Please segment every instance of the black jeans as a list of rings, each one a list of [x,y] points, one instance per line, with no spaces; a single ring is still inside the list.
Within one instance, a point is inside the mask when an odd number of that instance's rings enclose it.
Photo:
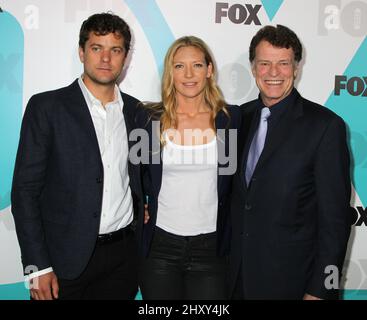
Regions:
[[[158,300],[175,299],[226,299],[226,285],[227,257],[218,257],[216,253],[216,232],[212,233],[195,236],[180,236],[169,233],[157,227],[156,228],[149,255],[141,261],[140,272],[140,287],[143,299],[149,300],[152,299]]]

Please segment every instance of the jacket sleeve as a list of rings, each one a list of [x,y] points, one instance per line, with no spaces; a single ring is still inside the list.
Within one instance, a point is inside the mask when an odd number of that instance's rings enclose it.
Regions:
[[[22,256],[22,263],[26,272],[28,267],[35,271],[44,269],[51,266],[43,230],[40,206],[40,197],[45,184],[47,165],[51,147],[51,135],[49,123],[42,104],[37,102],[37,96],[31,98],[26,108],[22,123],[19,144],[16,158],[11,195],[12,207],[12,212],[15,221],[15,225]]]
[[[340,117],[334,117],[328,125],[320,142],[315,160],[314,174],[315,178],[317,197],[318,210],[317,215],[317,245],[313,273],[306,290],[306,293],[325,299],[337,299],[338,289],[349,237],[350,233],[350,218],[349,220],[350,208],[351,184],[349,169],[350,161],[348,148],[346,140],[346,130],[344,122]]]

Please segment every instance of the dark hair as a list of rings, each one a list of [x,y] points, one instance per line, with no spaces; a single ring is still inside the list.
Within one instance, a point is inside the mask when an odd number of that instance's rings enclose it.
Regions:
[[[91,16],[86,20],[82,24],[79,35],[79,46],[85,50],[85,44],[89,38],[90,32],[93,32],[97,35],[106,35],[110,33],[117,33],[123,37],[124,42],[124,46],[127,54],[130,48],[131,35],[129,26],[123,19],[116,15],[111,13],[99,13]]]
[[[299,39],[295,33],[290,29],[282,25],[278,24],[276,27],[268,25],[260,29],[251,40],[249,52],[249,59],[251,64],[255,58],[256,52],[256,48],[260,42],[264,40],[268,42],[275,47],[282,48],[293,49],[295,61],[298,62],[302,59],[302,45]]]

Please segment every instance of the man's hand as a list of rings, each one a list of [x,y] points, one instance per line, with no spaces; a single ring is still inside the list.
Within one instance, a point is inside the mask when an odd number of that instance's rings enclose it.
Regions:
[[[58,295],[59,287],[57,278],[54,272],[50,272],[43,275],[34,278],[30,280],[30,292],[32,299],[37,300],[49,300],[58,299]]]
[[[148,208],[148,204],[145,204],[144,207],[144,224],[147,224],[149,220],[150,216],[149,215]]]
[[[303,298],[303,300],[323,300],[319,298],[311,295],[309,294],[305,294]]]

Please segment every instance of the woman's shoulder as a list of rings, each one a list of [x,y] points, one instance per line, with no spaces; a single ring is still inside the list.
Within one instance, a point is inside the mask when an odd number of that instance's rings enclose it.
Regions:
[[[160,116],[162,113],[163,108],[162,107],[161,108],[159,103],[144,102],[140,102],[137,107],[137,109],[135,119],[136,122],[139,127],[144,127],[151,122],[155,120],[159,120]]]
[[[225,123],[226,121],[225,127],[228,127],[229,124],[229,128],[239,128],[241,124],[241,109],[238,105],[226,104],[225,108],[219,111],[217,117],[219,117],[219,122],[216,123],[221,124],[219,123],[223,124],[223,120],[222,122],[221,119],[226,119]]]
[[[241,109],[238,105],[228,104],[227,103],[226,108],[231,116],[240,117],[241,115]]]

